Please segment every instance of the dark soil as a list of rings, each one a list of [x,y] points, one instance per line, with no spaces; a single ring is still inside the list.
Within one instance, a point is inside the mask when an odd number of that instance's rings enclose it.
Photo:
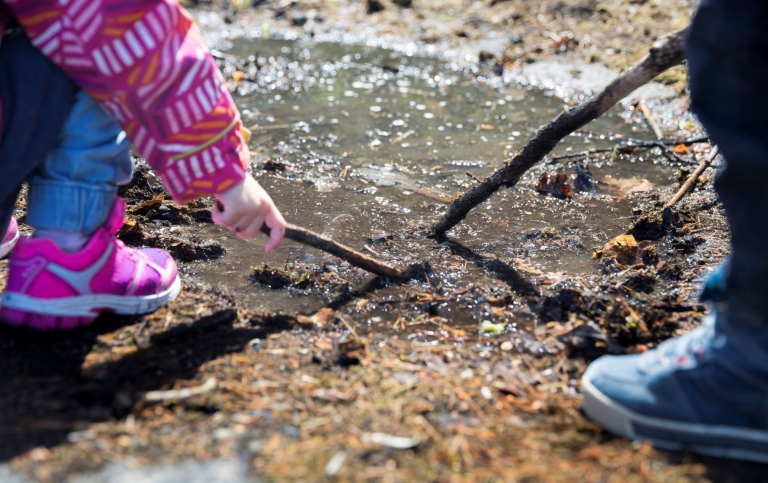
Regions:
[[[67,334],[41,334],[4,328],[0,334],[0,459],[25,476],[45,482],[64,481],[116,461],[144,467],[190,459],[240,461],[255,477],[270,480],[418,481],[755,481],[768,474],[763,466],[662,451],[609,436],[582,415],[579,395],[580,377],[589,362],[602,355],[642,352],[697,325],[708,309],[696,300],[701,281],[729,252],[728,228],[709,175],[691,194],[670,210],[660,209],[677,186],[662,186],[634,197],[635,218],[626,220],[627,234],[634,235],[637,245],[619,253],[601,247],[591,275],[545,273],[479,254],[451,239],[429,240],[424,226],[367,239],[369,246],[433,244],[442,264],[481,266],[497,283],[453,289],[432,276],[405,285],[373,279],[339,261],[306,264],[293,259],[280,266],[256,265],[242,274],[253,282],[296,296],[321,292],[329,302],[317,312],[264,313],[253,310],[222,289],[195,282],[185,282],[181,296],[157,313],[135,318],[103,317],[91,326]],[[273,32],[314,35],[344,30],[444,46],[474,48],[477,61],[502,68],[546,58],[581,59],[620,67],[644,50],[655,37],[682,25],[691,13],[686,1],[431,2],[345,1],[193,3],[193,12],[218,11],[233,25],[272,25]],[[168,249],[181,263],[227,256],[221,244],[194,234],[190,227],[210,223],[210,199],[179,206],[169,200],[155,176],[140,161],[132,183],[121,191],[129,206],[120,238],[130,245]],[[583,243],[565,231],[531,231],[530,238],[568,249]],[[490,54],[476,47],[499,31],[510,39],[506,51]],[[460,323],[460,313],[482,313],[487,320],[480,328]],[[164,390],[204,387],[200,394],[168,393]],[[0,262],[0,289],[7,273],[7,261]],[[15,213],[23,221],[24,198]]]

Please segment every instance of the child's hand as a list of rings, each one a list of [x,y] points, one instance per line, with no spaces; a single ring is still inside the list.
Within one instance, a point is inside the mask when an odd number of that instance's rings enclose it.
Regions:
[[[249,174],[243,181],[226,191],[215,196],[221,204],[213,210],[212,217],[214,222],[234,232],[241,238],[248,238],[256,236],[264,223],[270,230],[270,239],[264,248],[268,252],[274,250],[282,241],[285,231],[286,222],[269,195]]]

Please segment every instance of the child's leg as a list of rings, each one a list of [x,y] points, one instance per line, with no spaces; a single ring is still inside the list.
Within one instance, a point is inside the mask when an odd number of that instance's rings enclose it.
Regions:
[[[91,234],[104,224],[109,216],[117,194],[117,186],[130,180],[132,168],[128,141],[119,124],[90,97],[82,90],[75,95],[75,103],[64,126],[56,146],[48,153],[43,164],[29,179],[28,210],[27,223],[35,229],[35,238],[51,238],[63,251],[72,252],[80,250],[88,240]]]
[[[7,233],[12,214],[22,182],[45,161],[46,155],[53,147],[72,107],[77,87],[69,77],[44,56],[38,53],[18,27],[7,32],[0,45],[0,96],[2,107],[2,119],[0,133],[0,208],[0,235]]]
[[[55,147],[29,181],[28,212],[27,222],[36,230],[34,239],[20,239],[11,256],[8,281],[0,309],[0,318],[9,323],[43,329],[67,329],[92,322],[100,313],[139,314],[155,310],[177,295],[180,287],[175,263],[168,253],[155,249],[136,250],[127,247],[114,237],[123,224],[124,201],[117,197],[117,183],[129,181],[132,167],[125,135],[115,120],[82,90],[75,95],[76,100]]]
[[[132,250],[114,237],[123,224],[124,201],[116,196],[117,184],[129,180],[131,167],[127,141],[117,123],[86,94],[79,92],[69,97],[74,99],[62,128],[58,131],[55,142],[29,176],[28,223],[37,231],[34,239],[21,238],[11,255],[8,279],[0,308],[0,319],[8,323],[42,329],[67,329],[92,322],[100,313],[139,314],[153,311],[178,294],[180,285],[175,263],[168,253],[155,249]],[[34,49],[28,49],[24,61],[43,55]],[[15,199],[19,188],[14,184],[12,194],[3,192],[3,196]],[[26,134],[36,129],[34,122],[26,125]],[[6,122],[18,122],[16,116]]]

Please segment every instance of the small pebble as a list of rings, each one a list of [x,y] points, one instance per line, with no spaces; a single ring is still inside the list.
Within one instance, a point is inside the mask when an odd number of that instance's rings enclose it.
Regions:
[[[335,476],[339,471],[342,467],[345,460],[347,456],[344,451],[338,451],[328,462],[325,468],[325,472],[327,476]]]
[[[512,342],[508,341],[505,341],[500,345],[500,349],[504,351],[510,351],[513,347],[513,346]]]

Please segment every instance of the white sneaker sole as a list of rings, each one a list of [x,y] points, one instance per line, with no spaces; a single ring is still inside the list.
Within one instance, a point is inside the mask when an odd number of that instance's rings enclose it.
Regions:
[[[2,298],[2,307],[44,315],[58,316],[93,317],[103,312],[109,312],[122,315],[137,315],[153,312],[178,296],[182,285],[178,275],[169,288],[162,292],[156,294],[144,296],[123,296],[107,294],[88,295],[71,297],[60,299],[43,299],[27,296],[22,294],[5,292]]]
[[[587,416],[614,434],[635,440],[646,440],[662,449],[678,451],[683,450],[714,456],[768,463],[768,431],[730,426],[722,426],[682,422],[650,417],[636,413],[617,403],[598,390],[587,378],[582,378],[583,408]]]
[[[0,259],[1,259],[8,255],[16,244],[20,236],[20,232],[19,234],[18,230],[13,239],[5,243],[0,244]]]

